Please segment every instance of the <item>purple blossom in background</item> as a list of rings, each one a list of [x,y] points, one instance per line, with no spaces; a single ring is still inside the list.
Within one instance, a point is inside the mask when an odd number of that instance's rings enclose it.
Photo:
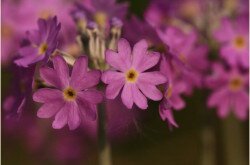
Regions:
[[[231,109],[238,119],[242,120],[246,120],[248,117],[248,89],[247,89],[249,77],[247,73],[242,73],[236,68],[234,68],[230,70],[226,70],[219,64],[214,64],[213,67],[213,71],[211,75],[207,77],[206,81],[207,87],[213,90],[212,94],[209,97],[207,103],[209,107],[217,108],[218,117],[225,118],[229,113]]]
[[[61,25],[57,23],[57,17],[52,17],[54,18],[50,18],[47,20],[43,19],[39,19],[37,23],[38,25],[38,30],[30,31],[27,34],[28,39],[30,43],[26,46],[20,48],[19,52],[20,58],[19,58],[14,62],[18,65],[23,67],[27,67],[31,65],[40,61],[44,61],[46,62],[51,54],[53,53],[57,46],[57,38]]]
[[[123,33],[126,39],[132,44],[134,44],[142,39],[146,39],[150,46],[152,45],[159,44],[161,41],[158,36],[155,29],[149,24],[143,20],[141,20],[135,16],[132,16],[130,20],[125,22],[124,24],[124,28]]]
[[[104,72],[102,76],[102,81],[108,85],[106,89],[106,96],[108,99],[112,99],[116,98],[121,90],[122,89],[121,97],[124,104],[128,109],[131,109],[134,103],[141,109],[147,109],[148,106],[146,97],[153,100],[157,101],[162,99],[162,93],[155,86],[166,82],[168,78],[164,77],[159,71],[144,72],[153,67],[158,63],[160,58],[160,54],[153,52],[147,52],[148,45],[146,40],[142,40],[135,44],[132,52],[128,41],[124,39],[120,39],[118,43],[118,53],[111,50],[106,50],[106,60],[109,65],[114,68]]]
[[[184,108],[185,106],[185,101],[180,96],[186,92],[188,87],[186,83],[182,81],[184,79],[179,79],[176,75],[173,69],[172,68],[170,59],[163,56],[162,57],[160,65],[160,70],[163,75],[168,76],[168,81],[165,85],[164,83],[164,98],[166,98],[162,101],[167,101],[169,106],[174,109],[176,110],[180,110]]]
[[[55,119],[52,125],[54,129],[59,129],[63,127],[68,124],[70,130],[76,129],[80,124],[82,119],[87,118],[92,119],[96,119],[96,105],[102,101],[102,93],[93,88],[99,83],[100,76],[100,72],[96,70],[91,71],[87,71],[88,62],[86,56],[79,57],[74,64],[71,75],[69,74],[69,70],[68,66],[65,61],[61,56],[56,56],[53,60],[54,69],[48,67],[44,67],[40,69],[40,75],[43,80],[49,85],[50,85],[56,88],[46,88],[40,89],[35,92],[33,96],[34,101],[44,103],[42,107],[37,111],[37,116],[41,118],[49,118],[55,115]]]
[[[85,15],[89,21],[93,21],[97,23],[98,25],[102,27],[106,27],[109,22],[113,18],[125,19],[124,18],[127,12],[127,7],[129,6],[125,3],[119,4],[114,1],[116,0],[92,0],[88,3],[86,5],[84,1],[84,3],[76,3],[76,9],[72,12],[75,13],[81,13]]]
[[[234,20],[230,20],[229,18],[224,18],[221,20],[219,28],[214,31],[214,36],[217,41],[221,44],[220,50],[220,54],[222,58],[226,60],[231,66],[239,65],[245,67],[245,68],[249,68],[249,38],[249,34],[248,30],[249,30],[248,18],[243,16],[244,17],[239,17]]]
[[[169,47],[169,51],[177,60],[173,59],[174,70],[171,72],[175,72],[179,78],[183,79],[183,83],[184,81],[189,84],[186,92],[187,94],[191,94],[194,87],[201,87],[202,85],[203,77],[204,73],[208,67],[209,62],[208,61],[207,57],[208,49],[206,45],[204,45],[198,44],[197,33],[194,31],[190,31],[187,33],[185,33],[181,30],[177,28],[173,27],[169,27],[163,32],[159,30],[157,30],[159,36],[165,44]],[[185,65],[180,65],[178,61],[182,62]]]
[[[12,81],[11,94],[7,96],[3,102],[3,108],[5,115],[6,113],[6,118],[18,117],[18,119],[21,115],[23,111],[23,110],[27,108],[27,104],[29,104],[31,100],[30,98],[32,93],[32,89],[33,77],[35,69],[34,67],[26,68],[19,67],[15,65],[12,65],[12,69],[14,74],[14,77]]]

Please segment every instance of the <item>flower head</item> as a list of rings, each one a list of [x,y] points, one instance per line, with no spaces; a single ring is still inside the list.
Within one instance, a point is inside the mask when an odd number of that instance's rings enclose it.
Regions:
[[[126,3],[120,4],[115,3],[115,0],[90,0],[91,3],[87,5],[79,3],[76,4],[76,8],[77,8],[75,12],[80,13],[78,12],[83,12],[86,16],[89,21],[93,21],[97,23],[97,25],[103,28],[107,27],[108,24],[111,19],[115,17],[121,19],[123,19],[126,14],[127,10],[127,5]]]
[[[19,52],[20,58],[16,60],[15,61],[16,64],[23,67],[27,67],[31,65],[40,61],[47,61],[50,55],[53,53],[57,46],[57,37],[61,26],[57,22],[57,17],[52,17],[54,18],[50,18],[47,20],[43,19],[39,19],[37,23],[38,23],[38,30],[31,31],[27,33],[28,35],[29,44],[25,46],[20,48]]]
[[[247,74],[241,73],[238,69],[234,68],[228,71],[225,70],[222,66],[218,64],[214,64],[213,68],[213,72],[211,76],[207,77],[206,82],[207,86],[214,91],[212,93],[209,97],[207,102],[209,107],[214,107],[218,109],[218,113],[219,117],[224,118],[229,114],[230,110],[232,110],[238,119],[243,120],[247,119],[248,115],[248,95],[247,90],[248,78]]]
[[[120,39],[118,43],[118,53],[111,50],[106,51],[106,60],[109,65],[114,68],[104,72],[102,76],[102,81],[108,85],[106,89],[106,96],[108,99],[112,99],[116,98],[121,90],[122,89],[121,97],[124,104],[128,109],[131,109],[134,102],[140,109],[147,109],[148,106],[146,97],[147,97],[153,100],[162,100],[162,93],[155,86],[166,82],[167,78],[158,71],[146,71],[155,66],[158,62],[160,58],[160,54],[155,52],[148,52],[147,50],[148,46],[146,40],[142,40],[135,44],[132,51],[128,41],[124,39]]]
[[[44,67],[40,69],[40,75],[43,80],[49,85],[53,86],[55,88],[46,88],[40,89],[33,94],[33,100],[37,102],[44,103],[42,107],[37,111],[37,116],[41,118],[49,118],[55,115],[55,119],[52,126],[56,129],[59,129],[63,127],[68,123],[70,130],[76,129],[80,125],[82,116],[83,117],[94,119],[96,118],[96,105],[102,101],[102,93],[93,88],[99,83],[100,75],[100,71],[87,71],[87,58],[84,56],[78,58],[75,62],[70,76],[69,69],[64,59],[60,56],[56,56],[53,60],[54,69],[48,67]]]
[[[220,27],[214,32],[214,36],[217,41],[221,44],[220,50],[220,54],[222,58],[226,60],[231,66],[240,65],[246,68],[250,67],[249,66],[249,55],[248,57],[249,42],[248,38],[249,34],[248,29],[248,19],[244,17],[240,17],[236,19],[238,20],[233,21],[227,18],[222,19],[221,22]]]
[[[203,74],[206,70],[208,66],[208,61],[207,57],[208,49],[206,45],[202,45],[198,43],[197,33],[193,30],[186,33],[180,29],[175,27],[169,27],[163,32],[159,30],[157,31],[160,38],[161,38],[165,45],[169,46],[169,52],[173,55],[175,60],[171,60],[171,62],[174,67],[173,72],[182,79],[187,82],[188,86],[187,92],[189,95],[192,91],[194,87],[201,87],[202,83]]]

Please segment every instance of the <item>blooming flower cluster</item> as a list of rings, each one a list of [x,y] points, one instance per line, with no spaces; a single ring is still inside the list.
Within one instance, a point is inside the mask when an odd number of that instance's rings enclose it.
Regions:
[[[34,11],[36,17],[38,28],[34,30],[28,30],[34,28],[34,22],[27,22],[26,27],[21,27],[22,31],[27,30],[26,35],[21,41],[20,32],[14,32],[14,24],[11,20],[17,16],[10,12],[15,8],[12,1],[5,1],[3,34],[5,42],[3,49],[11,49],[11,42],[16,42],[12,45],[15,50],[20,39],[20,48],[8,58],[4,55],[1,62],[12,69],[15,74],[15,79],[13,87],[13,93],[5,99],[3,107],[9,116],[20,115],[32,98],[34,102],[43,103],[37,112],[38,118],[48,118],[55,117],[51,127],[59,130],[68,124],[70,130],[74,130],[89,119],[93,120],[98,119],[98,108],[99,104],[121,99],[122,104],[128,109],[148,109],[148,99],[157,102],[160,116],[162,120],[167,122],[170,128],[179,126],[174,118],[174,112],[186,108],[186,102],[183,96],[191,97],[195,90],[209,89],[212,91],[208,98],[207,103],[208,108],[217,108],[218,116],[224,119],[232,110],[238,119],[245,121],[248,117],[248,91],[249,47],[248,16],[245,11],[236,13],[236,17],[232,17],[232,10],[220,10],[219,5],[213,1],[214,11],[204,10],[204,7],[211,3],[207,1],[195,0],[185,0],[180,6],[180,1],[151,0],[142,19],[134,15],[128,16],[128,3],[117,3],[113,0],[85,0],[82,2],[76,1],[66,12],[62,12],[56,8],[49,8],[49,3],[45,3]],[[18,8],[32,8],[29,1],[21,0]],[[27,11],[22,10],[19,17],[23,18],[31,14]],[[212,21],[216,22],[208,27],[205,26]],[[59,2],[54,2],[64,6],[69,6]],[[10,66],[6,61],[13,61]],[[217,17],[211,12],[219,13]],[[4,51],[5,55],[11,52]],[[197,15],[202,15],[198,19]]]

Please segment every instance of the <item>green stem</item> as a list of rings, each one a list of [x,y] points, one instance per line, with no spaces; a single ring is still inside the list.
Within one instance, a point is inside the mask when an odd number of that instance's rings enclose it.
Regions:
[[[105,103],[103,103],[99,105],[98,110],[98,134],[99,152],[99,165],[112,165],[111,160],[111,153],[110,146],[107,139],[106,132],[106,118]]]

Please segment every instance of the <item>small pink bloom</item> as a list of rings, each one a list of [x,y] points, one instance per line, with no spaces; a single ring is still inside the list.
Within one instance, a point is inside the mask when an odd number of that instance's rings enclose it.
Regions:
[[[118,52],[115,52],[109,49],[106,53],[106,60],[109,65],[114,68],[104,72],[102,76],[102,81],[108,85],[106,89],[106,96],[108,99],[112,99],[116,98],[122,89],[121,97],[124,104],[128,109],[131,109],[134,102],[140,109],[147,109],[148,106],[146,97],[151,99],[157,101],[162,99],[162,93],[155,86],[166,82],[167,78],[158,71],[144,72],[155,66],[158,62],[160,58],[160,54],[153,52],[147,52],[148,46],[146,40],[142,40],[136,43],[132,52],[128,41],[124,39],[120,39],[118,43]]]
[[[246,68],[250,67],[249,66],[249,55],[248,57],[249,51],[248,52],[249,46],[249,42],[248,38],[249,34],[248,29],[248,19],[244,17],[240,17],[235,20],[234,21],[227,18],[222,19],[219,28],[214,32],[214,36],[217,41],[221,44],[220,53],[221,57],[224,59],[232,66],[240,65]]]
[[[208,101],[207,103],[209,107],[213,108],[213,107],[217,108],[218,116],[222,118],[224,118],[229,114],[230,110],[232,110],[238,119],[242,120],[246,120],[248,117],[248,91],[247,93],[248,78],[247,74],[243,73],[241,73],[238,69],[234,68],[228,71],[226,71],[223,67],[218,64],[217,64],[213,66],[213,71],[212,75],[207,78],[206,83],[209,88],[213,90],[212,94],[209,96]]]
[[[68,66],[65,61],[61,56],[56,56],[53,60],[54,69],[48,67],[44,67],[40,69],[40,75],[43,80],[49,85],[50,85],[56,88],[46,88],[40,89],[33,94],[33,100],[37,102],[44,103],[42,107],[37,111],[37,116],[41,118],[49,118],[55,115],[55,119],[52,125],[54,129],[59,129],[63,127],[68,124],[70,130],[76,129],[80,124],[82,118],[96,119],[96,105],[102,101],[102,93],[93,88],[99,83],[100,76],[100,72],[95,70],[91,71],[87,71],[87,58],[84,56],[79,57],[74,64],[71,75],[69,74],[69,70]]]

